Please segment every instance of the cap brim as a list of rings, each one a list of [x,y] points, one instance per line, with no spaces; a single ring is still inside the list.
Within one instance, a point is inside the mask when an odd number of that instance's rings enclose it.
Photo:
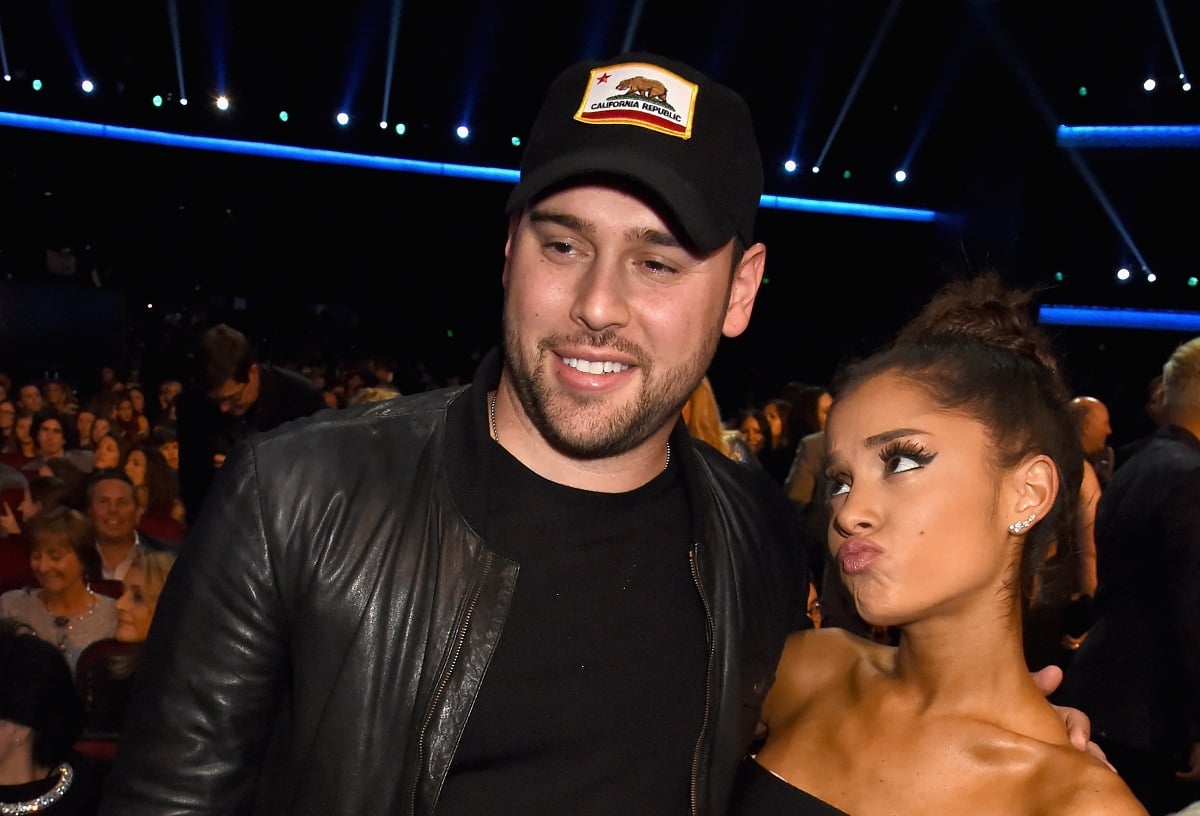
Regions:
[[[680,238],[702,253],[709,253],[726,245],[738,232],[732,218],[723,214],[694,185],[667,166],[646,155],[646,150],[592,149],[562,156],[523,176],[511,193],[506,208],[510,214],[526,206],[547,192],[572,180],[595,176],[615,177],[649,192],[657,205],[666,211],[682,234]]]

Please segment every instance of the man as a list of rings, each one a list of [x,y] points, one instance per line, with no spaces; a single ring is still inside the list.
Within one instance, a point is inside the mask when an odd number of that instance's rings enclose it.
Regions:
[[[128,719],[103,813],[127,816],[156,813],[422,814],[431,813],[721,813],[789,627],[805,621],[803,587],[794,586],[794,518],[776,482],[691,441],[679,411],[707,369],[721,337],[745,330],[764,270],[765,248],[751,237],[763,181],[751,116],[739,96],[682,64],[641,55],[609,62],[575,65],[554,81],[526,146],[521,181],[511,195],[504,271],[504,354],[492,353],[469,385],[328,413],[245,441],[222,470],[160,602],[142,670],[148,678]],[[670,105],[626,93],[619,84],[660,82]],[[213,395],[237,399],[233,382]]]
[[[95,529],[97,550],[101,558],[103,580],[120,580],[124,579],[138,547],[154,550],[175,550],[174,546],[156,538],[139,533],[136,528],[142,513],[136,498],[135,487],[126,473],[118,468],[93,471],[88,481],[86,492],[86,509]]]
[[[37,382],[30,381],[22,384],[18,391],[18,406],[21,410],[36,414],[43,411],[45,403],[41,388]]]
[[[29,475],[38,473],[46,466],[55,460],[62,460],[82,474],[90,473],[93,468],[93,455],[92,451],[68,445],[66,423],[70,419],[52,410],[47,409],[36,415],[33,421],[32,432],[37,445],[37,455],[23,466],[22,470]]]
[[[178,396],[176,407],[176,431],[180,449],[179,468],[181,497],[189,517],[196,517],[216,471],[236,444],[251,434],[269,430],[291,420],[312,414],[325,406],[319,391],[305,378],[297,373],[256,360],[254,350],[246,337],[238,330],[225,324],[217,324],[204,331],[199,339],[197,354],[199,370],[197,387]]]
[[[1119,467],[1098,501],[1095,532],[1098,566],[1095,620],[1072,660],[1057,699],[1085,709],[1094,721],[1096,740],[1151,814],[1165,814],[1200,797],[1200,589],[1200,337],[1178,346],[1163,368],[1165,423],[1135,455]]]
[[[1070,406],[1078,424],[1081,442],[1086,456],[1094,469],[1102,487],[1111,479],[1115,466],[1113,448],[1107,443],[1112,433],[1109,410],[1103,401],[1093,396],[1081,395],[1071,399]]]

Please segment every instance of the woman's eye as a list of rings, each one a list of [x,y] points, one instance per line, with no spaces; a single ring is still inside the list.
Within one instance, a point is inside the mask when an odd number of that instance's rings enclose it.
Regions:
[[[883,451],[881,457],[883,459],[886,473],[891,474],[897,474],[921,468],[931,462],[934,456],[922,448],[898,445]]]
[[[828,477],[827,486],[827,494],[830,499],[849,492],[850,487],[848,483],[838,478]]]

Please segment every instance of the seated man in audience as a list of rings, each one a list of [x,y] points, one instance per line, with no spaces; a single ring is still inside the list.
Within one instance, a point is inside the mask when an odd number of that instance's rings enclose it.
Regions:
[[[102,563],[102,578],[109,580],[122,580],[133,561],[138,547],[153,550],[175,550],[174,545],[138,532],[137,527],[141,514],[133,483],[127,474],[118,468],[94,472],[88,482],[86,498],[88,516],[92,520],[96,533],[96,547],[100,554]]]

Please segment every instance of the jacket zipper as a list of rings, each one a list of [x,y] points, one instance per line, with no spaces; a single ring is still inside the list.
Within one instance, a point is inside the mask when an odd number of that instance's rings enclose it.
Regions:
[[[698,776],[703,744],[710,721],[712,688],[712,669],[715,651],[714,623],[712,619],[709,602],[700,579],[696,562],[696,554],[699,543],[694,541],[689,557],[690,566],[693,579],[699,593],[705,613],[709,644],[708,665],[706,676],[705,706],[701,729],[694,750],[690,786],[690,803],[692,816],[698,816]]]
[[[420,774],[424,761],[426,736],[438,705],[460,656],[470,622],[494,560],[494,555],[489,551],[474,592],[468,604],[466,613],[457,633],[451,659],[438,684],[419,732],[416,761],[415,766],[417,773],[410,791],[408,813],[415,814],[415,801],[420,780]]]

